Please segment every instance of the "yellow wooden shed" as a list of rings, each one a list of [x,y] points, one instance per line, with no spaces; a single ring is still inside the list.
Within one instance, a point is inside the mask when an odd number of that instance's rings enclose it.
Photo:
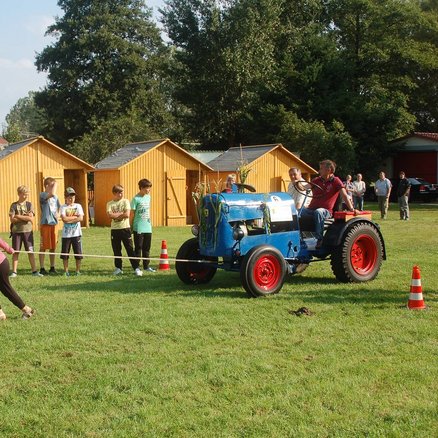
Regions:
[[[0,151],[0,232],[8,232],[10,227],[9,210],[10,205],[18,199],[17,192],[17,187],[21,185],[29,186],[30,190],[29,200],[33,203],[36,218],[34,229],[36,230],[40,221],[39,195],[43,188],[43,182],[45,178],[50,176],[56,179],[58,183],[58,194],[61,204],[64,203],[64,189],[69,186],[74,187],[77,195],[75,200],[82,205],[84,210],[84,224],[88,224],[87,173],[93,170],[93,166],[62,149],[43,137],[39,136],[16,143],[10,144]]]
[[[290,181],[288,172],[291,167],[298,167],[301,171],[304,179],[309,180],[318,172],[294,154],[288,150],[281,144],[270,144],[266,145],[260,145],[236,147],[231,148],[207,163],[214,170],[207,174],[207,180],[210,186],[211,191],[220,191],[224,188],[227,175],[231,173],[237,174],[238,168],[244,165],[249,172],[245,183],[254,186],[258,192],[265,192],[286,191]],[[236,182],[240,182],[238,177]]]
[[[113,198],[112,187],[116,184],[120,184],[124,187],[125,197],[131,200],[138,191],[138,181],[143,178],[147,178],[152,182],[151,201],[151,218],[154,226],[180,226],[196,222],[196,212],[192,196],[196,183],[205,181],[206,172],[211,171],[211,167],[192,156],[185,150],[167,138],[136,143],[128,144],[118,150],[95,165],[94,182],[95,225],[109,225],[110,221],[106,214],[106,203]]]

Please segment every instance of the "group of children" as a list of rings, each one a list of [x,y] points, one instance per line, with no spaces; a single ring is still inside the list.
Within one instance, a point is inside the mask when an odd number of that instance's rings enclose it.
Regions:
[[[76,264],[75,268],[76,275],[80,275],[82,255],[82,236],[81,223],[84,217],[83,207],[75,202],[76,192],[71,186],[65,189],[65,202],[62,206],[56,194],[57,184],[54,178],[49,177],[44,180],[44,190],[40,195],[41,218],[40,227],[40,252],[39,256],[40,270],[37,270],[34,249],[33,223],[35,214],[32,203],[28,201],[29,193],[28,187],[22,185],[17,188],[18,200],[11,205],[9,213],[11,225],[12,247],[0,238],[0,248],[12,255],[12,271],[9,275],[10,264],[6,256],[0,250],[0,291],[23,312],[23,318],[27,319],[33,315],[34,310],[27,306],[10,284],[9,278],[17,277],[19,251],[23,247],[28,254],[33,276],[41,277],[50,274],[56,274],[55,263],[55,253],[57,242],[57,230],[59,218],[63,220],[61,260],[63,260],[64,276],[70,276],[68,264],[70,250],[73,249]],[[156,272],[149,264],[149,258],[152,234],[152,228],[150,214],[150,194],[152,183],[146,179],[142,179],[138,182],[139,190],[131,202],[123,197],[124,190],[121,185],[115,185],[112,190],[113,199],[107,203],[106,213],[111,219],[111,242],[114,255],[115,275],[122,275],[122,242],[125,248],[135,275],[142,276],[143,272],[140,268],[140,256],[143,260],[143,270],[150,272]],[[47,272],[44,266],[45,253],[49,249],[50,268]],[[132,238],[130,220],[132,211],[133,217],[134,244]],[[0,306],[0,321],[7,318]]]

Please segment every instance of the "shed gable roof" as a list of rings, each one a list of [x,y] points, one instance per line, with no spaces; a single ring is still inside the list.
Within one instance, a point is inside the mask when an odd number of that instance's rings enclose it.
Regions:
[[[107,157],[95,164],[96,169],[109,169],[118,168],[128,163],[134,159],[147,152],[154,148],[165,141],[165,139],[151,141],[127,144],[117,150]]]
[[[95,169],[117,169],[125,165],[144,154],[166,142],[167,142],[188,156],[193,160],[201,164],[206,168],[211,169],[208,165],[202,162],[195,157],[191,156],[187,151],[171,141],[172,140],[166,138],[164,139],[154,140],[128,144],[117,150],[107,157],[95,164]]]
[[[209,162],[208,165],[216,171],[230,171],[235,170],[241,164],[249,164],[279,146],[278,144],[272,144],[268,145],[247,146],[237,147],[232,147],[220,155]]]
[[[285,148],[282,144],[278,143],[279,144],[257,145],[253,146],[233,147],[229,149],[219,156],[208,163],[215,171],[235,171],[240,164],[250,164],[259,159],[264,155],[276,149],[280,149],[284,153],[300,163],[305,168],[307,172],[314,173],[318,172],[294,154]]]
[[[46,139],[42,136],[27,139],[16,143],[10,144],[0,151],[0,160],[1,160],[7,157],[11,154],[38,141],[42,142],[49,147],[55,150],[61,154],[67,156],[72,160],[77,162],[82,167],[88,170],[94,170],[93,166],[84,161],[72,154],[68,152]]]

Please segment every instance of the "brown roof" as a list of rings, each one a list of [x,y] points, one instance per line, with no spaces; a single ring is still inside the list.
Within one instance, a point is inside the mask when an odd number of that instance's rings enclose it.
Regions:
[[[438,142],[438,133],[432,132],[415,132],[408,134],[399,138],[392,140],[391,143],[398,143],[404,140],[414,137],[422,138]]]
[[[416,136],[428,139],[435,141],[438,141],[438,133],[424,132],[414,132],[413,135]]]

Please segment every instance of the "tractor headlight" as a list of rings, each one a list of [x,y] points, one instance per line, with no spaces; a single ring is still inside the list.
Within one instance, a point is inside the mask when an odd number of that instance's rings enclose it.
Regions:
[[[244,237],[248,235],[248,233],[245,225],[239,225],[241,226],[236,226],[233,231],[233,239],[239,241],[243,239]]]
[[[193,234],[196,238],[199,234],[199,226],[197,225],[193,225],[191,228],[192,235]]]

